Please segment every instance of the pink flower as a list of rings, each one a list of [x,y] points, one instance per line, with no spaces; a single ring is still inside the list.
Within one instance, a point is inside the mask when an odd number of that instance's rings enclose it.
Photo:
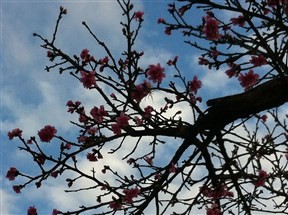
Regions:
[[[212,51],[211,49],[211,53],[213,57],[213,58],[217,58],[219,55],[219,53],[217,49],[213,49]]]
[[[69,107],[67,112],[74,113],[74,111],[78,109],[81,103],[80,101],[76,101],[75,104],[72,100],[68,100],[70,101],[67,101],[66,106],[68,106]]]
[[[11,181],[15,180],[15,178],[19,175],[19,171],[14,167],[9,167],[11,168],[7,171],[6,178],[7,178]]]
[[[90,56],[89,51],[88,49],[83,49],[80,55],[81,59],[85,62],[87,63],[94,60],[94,57],[92,56]]]
[[[172,29],[171,27],[166,27],[164,33],[168,35],[171,35]]]
[[[97,132],[97,128],[93,127],[92,128],[88,128],[90,129],[86,132],[89,134],[94,136]]]
[[[263,115],[259,118],[264,122],[266,122],[267,118],[268,118],[267,115],[263,114],[265,115]]]
[[[238,78],[238,79],[240,82],[241,86],[245,88],[245,90],[247,90],[254,86],[259,78],[259,75],[254,73],[254,71],[253,70],[249,70],[249,72],[244,75],[241,72],[240,74]]]
[[[178,58],[178,56],[175,56],[173,60],[169,60],[167,63],[169,66],[176,65]]]
[[[51,174],[50,175],[55,178],[58,176],[59,171],[58,170],[51,172]]]
[[[81,75],[80,81],[82,82],[84,87],[87,88],[89,88],[95,85],[96,85],[95,71],[88,72],[82,71],[80,71]]]
[[[202,32],[206,35],[207,39],[212,40],[216,40],[220,38],[221,38],[222,35],[219,34],[219,25],[220,23],[216,20],[210,16],[209,15],[204,17],[205,23],[205,24],[203,28]]]
[[[221,215],[221,212],[219,208],[218,204],[214,203],[210,208],[206,208],[206,215]]]
[[[138,188],[134,188],[132,189],[124,189],[123,192],[125,194],[125,198],[124,196],[123,201],[129,204],[131,204],[133,202],[133,198],[137,197],[140,193],[140,190]]]
[[[120,126],[122,128],[124,128],[128,126],[129,125],[128,120],[129,122],[130,117],[128,116],[123,112],[121,112],[120,116],[116,118],[116,121],[119,127]]]
[[[202,87],[202,83],[198,78],[197,76],[194,76],[192,81],[190,83],[190,91],[196,94],[197,94],[198,90]]]
[[[134,118],[134,122],[135,121],[137,125],[142,125],[143,123],[142,119],[141,119],[137,116],[135,116]]]
[[[114,123],[116,124],[112,124],[111,127],[112,130],[114,134],[118,135],[121,134],[121,128],[118,124]]]
[[[233,68],[226,70],[225,72],[228,77],[231,78],[236,75],[235,69]]]
[[[118,200],[119,201],[115,200],[111,202],[110,201],[109,207],[115,211],[117,210],[121,210],[123,207],[122,203]]]
[[[171,163],[169,170],[170,173],[175,173],[177,169],[174,163]]]
[[[39,131],[38,130],[38,134],[39,136],[41,141],[44,142],[50,142],[53,137],[54,137],[57,132],[57,130],[55,129],[56,128],[50,125],[46,125],[46,126]]]
[[[230,21],[231,21],[233,25],[237,25],[241,27],[243,27],[245,24],[245,20],[243,16],[241,15],[239,15],[238,18],[231,18]]]
[[[84,60],[86,59],[89,54],[89,50],[87,49],[83,49],[80,55],[81,59]]]
[[[47,56],[51,62],[52,61],[54,60],[56,56],[55,55],[52,51],[47,51]]]
[[[267,62],[266,58],[262,55],[258,56],[252,56],[250,62],[251,63],[255,66],[253,67],[256,67],[264,65],[268,64],[267,63]]]
[[[142,18],[144,14],[144,12],[142,11],[138,11],[134,13],[134,17],[133,18],[137,21],[143,21],[143,18]]]
[[[94,153],[87,153],[87,155],[86,155],[88,160],[92,162],[94,162],[98,161],[98,160]]]
[[[22,186],[20,185],[15,185],[14,184],[13,189],[17,194],[20,194],[21,192]]]
[[[46,157],[42,154],[40,154],[36,156],[35,159],[36,162],[42,165],[45,163],[46,159]]]
[[[109,57],[107,56],[103,57],[105,58],[99,59],[98,63],[102,65],[108,64],[109,60]]]
[[[259,170],[259,174],[257,179],[254,183],[254,185],[257,187],[266,185],[265,184],[266,179],[269,177],[269,176],[266,171],[262,170]]]
[[[154,110],[152,106],[148,105],[148,106],[144,108],[144,112],[145,112],[143,115],[144,120],[145,119],[149,119],[151,116],[152,111]]]
[[[62,213],[56,209],[53,209],[52,215],[59,215],[57,214]]]
[[[107,112],[105,110],[103,105],[101,105],[100,108],[94,106],[91,110],[90,113],[94,120],[98,123],[102,123],[105,115],[106,116],[107,116]]]
[[[132,99],[133,99],[138,102],[140,102],[144,97],[148,95],[150,91],[151,85],[149,82],[145,81],[144,82],[140,84],[135,86],[132,91]]]
[[[38,213],[37,214],[37,209],[33,206],[32,208],[31,206],[28,208],[27,215],[37,215]]]
[[[199,65],[209,65],[210,62],[206,59],[203,57],[199,57],[198,61]]]
[[[11,140],[15,137],[21,137],[22,135],[22,130],[21,130],[18,128],[14,129],[13,130],[8,132],[9,141],[10,140]]]
[[[215,199],[219,199],[225,197],[233,197],[234,195],[234,193],[228,190],[227,186],[224,184],[223,183],[220,187],[214,188],[210,188],[206,186],[200,187],[200,193],[209,198]]]
[[[160,24],[160,23],[165,24],[166,23],[165,19],[161,18],[158,18],[157,23]]]
[[[165,70],[165,68],[162,68],[159,63],[156,65],[149,65],[148,69],[147,69],[146,73],[149,77],[148,79],[153,81],[154,83],[158,82],[158,83],[162,82],[162,81],[165,76],[164,72]]]

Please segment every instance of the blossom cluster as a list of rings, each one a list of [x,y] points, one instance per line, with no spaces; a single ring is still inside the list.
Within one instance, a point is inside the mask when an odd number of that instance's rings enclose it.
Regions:
[[[113,209],[115,211],[123,208],[123,203],[125,203],[129,204],[133,203],[133,199],[137,197],[140,193],[140,189],[136,187],[137,188],[128,189],[124,189],[123,192],[125,194],[123,198],[116,200],[118,199],[113,198],[113,200],[109,205],[109,207]]]

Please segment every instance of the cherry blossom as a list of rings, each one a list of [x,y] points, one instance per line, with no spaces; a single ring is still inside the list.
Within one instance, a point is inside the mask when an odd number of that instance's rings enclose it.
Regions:
[[[92,162],[94,162],[98,161],[98,160],[94,153],[87,153],[87,159]]]
[[[265,65],[267,64],[267,60],[266,59],[263,55],[258,55],[260,56],[252,56],[250,62],[251,63],[255,66],[253,67],[257,67],[260,66]]]
[[[230,19],[233,25],[237,25],[241,27],[243,27],[244,26],[246,22],[245,23],[245,18],[241,15],[240,15],[236,18],[232,18]]]
[[[144,97],[148,95],[150,91],[151,85],[149,82],[145,81],[144,82],[140,84],[135,86],[132,91],[132,96],[131,94],[132,99],[133,99],[138,102],[140,102]]]
[[[123,207],[122,203],[116,200],[115,200],[111,202],[110,201],[109,207],[115,211],[117,210],[121,210]]]
[[[264,186],[265,184],[266,179],[269,177],[269,176],[266,171],[262,170],[259,170],[259,174],[257,179],[254,183],[255,187]]]
[[[121,112],[120,116],[116,118],[117,125],[121,127],[122,128],[124,128],[128,126],[129,125],[128,120],[129,122],[130,117],[128,116],[123,112]]]
[[[13,129],[14,130],[8,132],[9,141],[10,140],[11,140],[15,137],[21,137],[22,135],[22,130],[18,129],[20,128],[17,128]]]
[[[166,23],[165,19],[161,18],[158,18],[157,23],[159,24],[162,23],[160,24],[165,24]]]
[[[82,71],[80,71],[81,75],[80,81],[82,82],[84,87],[89,89],[91,87],[95,85],[96,85],[95,71],[88,72]]]
[[[53,137],[54,137],[57,132],[57,131],[54,126],[48,125],[46,125],[46,126],[39,131],[38,130],[38,134],[39,136],[41,141],[46,142],[50,142]]]
[[[143,18],[142,18],[144,14],[144,12],[142,11],[138,11],[134,13],[134,17],[133,18],[137,21],[143,21]]]
[[[171,35],[172,29],[171,27],[166,27],[164,32],[166,33],[164,34]]]
[[[13,189],[17,194],[20,194],[21,192],[22,186],[20,185],[15,185],[14,184]]]
[[[164,75],[165,68],[162,68],[159,62],[157,65],[149,65],[149,66],[146,72],[147,75],[149,80],[151,80],[155,83],[159,82],[158,83],[162,82],[163,78],[165,78],[165,73]]]
[[[121,127],[116,123],[114,124],[113,125],[112,123],[111,128],[114,134],[118,135],[122,133],[121,131]]]
[[[207,39],[212,40],[218,40],[223,35],[219,34],[219,21],[218,21],[210,16],[210,15],[204,17],[205,23],[204,27],[203,28],[202,32],[206,35]]]
[[[254,71],[253,70],[249,70],[249,72],[244,74],[244,76],[241,72],[240,74],[238,78],[238,79],[240,82],[241,86],[245,88],[245,90],[247,90],[254,86],[257,82],[259,78],[259,75],[254,73]]]
[[[175,173],[177,169],[174,163],[171,163],[169,170],[170,173]]]
[[[206,208],[206,215],[221,215],[221,212],[219,208],[218,204],[214,203],[210,208]]]
[[[89,54],[89,50],[87,49],[83,49],[80,55],[81,59],[86,63],[91,62],[89,61],[94,61],[94,57]]]
[[[133,202],[133,198],[135,198],[140,194],[140,190],[137,188],[133,188],[131,189],[124,189],[123,192],[125,195],[123,199],[124,202],[131,204]]]
[[[210,62],[206,59],[203,57],[199,57],[198,61],[199,65],[209,65]]]
[[[107,116],[107,113],[103,105],[102,104],[99,108],[94,106],[91,110],[90,113],[94,120],[98,123],[102,123],[104,119],[104,116]]]
[[[15,178],[19,175],[19,171],[14,167],[10,167],[10,168],[7,173],[6,175],[6,179],[7,178],[11,181],[15,180]]]
[[[28,208],[27,215],[37,215],[38,213],[37,214],[37,209],[33,206],[32,208],[31,206]]]
[[[178,58],[178,56],[175,56],[173,60],[169,60],[167,63],[169,66],[176,65]]]
[[[197,76],[194,76],[192,81],[190,83],[190,91],[196,94],[197,94],[198,90],[202,87],[202,83],[198,78]]]
[[[61,212],[56,209],[53,209],[52,214],[53,215],[57,215],[61,213]]]

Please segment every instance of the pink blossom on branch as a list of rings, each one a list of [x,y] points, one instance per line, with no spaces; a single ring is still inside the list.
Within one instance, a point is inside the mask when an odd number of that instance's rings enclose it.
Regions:
[[[133,18],[137,21],[143,21],[143,17],[144,13],[143,11],[138,11],[134,13],[134,17]]]
[[[257,67],[260,66],[265,65],[267,64],[267,60],[266,59],[263,55],[258,55],[260,56],[252,56],[250,62],[251,63],[255,66],[253,67]]]
[[[54,126],[48,125],[47,125],[39,131],[38,132],[39,137],[42,142],[50,142],[53,137],[54,137],[57,132],[57,131]]]
[[[128,126],[129,125],[128,120],[129,122],[130,117],[125,114],[126,113],[121,112],[120,116],[116,118],[116,121],[119,127],[120,126],[122,128],[124,128]]]
[[[198,90],[202,87],[202,83],[198,78],[197,76],[194,76],[192,81],[190,83],[190,91],[194,93],[195,94],[197,94]]]
[[[91,110],[90,113],[94,120],[98,123],[102,123],[104,119],[104,116],[107,116],[107,113],[103,105],[101,105],[100,108],[94,106]]]
[[[124,207],[123,206],[120,200],[113,199],[115,200],[111,202],[110,201],[109,207],[115,211],[120,210]]]
[[[131,204],[133,202],[133,198],[135,198],[140,194],[140,190],[138,188],[134,188],[132,189],[124,189],[123,192],[125,195],[123,199],[124,202]]]
[[[219,34],[219,26],[220,22],[208,15],[204,17],[205,24],[202,31],[206,36],[208,40],[218,40],[223,35]]]
[[[166,23],[165,19],[161,18],[158,18],[157,23],[160,24],[165,24]]]
[[[151,90],[150,87],[151,89],[151,84],[149,82],[145,81],[144,82],[140,84],[135,86],[132,91],[132,96],[131,94],[132,99],[133,99],[138,102],[140,102],[144,97],[148,95]]]
[[[14,184],[13,189],[17,194],[20,194],[21,192],[22,186],[20,185],[15,185]]]
[[[6,175],[6,179],[7,178],[11,181],[15,180],[15,178],[19,175],[19,171],[14,167],[10,167],[10,168],[7,173]]]
[[[259,75],[254,73],[254,71],[253,70],[249,70],[249,72],[244,74],[244,76],[241,72],[238,78],[238,80],[239,80],[242,87],[244,87],[245,90],[247,90],[254,86],[257,82],[259,78]]]
[[[267,174],[267,172],[263,170],[259,170],[259,174],[257,179],[254,183],[255,187],[264,186],[266,181],[269,176],[269,174]]]
[[[118,135],[122,133],[121,131],[121,127],[116,123],[115,123],[111,125],[111,128],[114,134]]]
[[[37,215],[38,213],[37,214],[37,209],[33,206],[32,208],[31,206],[28,208],[27,215]]]
[[[80,81],[81,81],[84,87],[89,89],[91,87],[96,85],[96,80],[95,76],[96,72],[94,71],[89,72],[81,71],[80,70],[81,76]]]
[[[18,128],[14,129],[13,130],[8,132],[9,141],[10,140],[11,140],[15,137],[21,137],[22,135],[22,130],[21,130]]]
[[[165,79],[165,73],[164,75],[165,68],[161,67],[160,63],[156,64],[158,65],[149,65],[148,70],[147,68],[146,75],[147,75],[149,80],[151,80],[155,83],[161,83],[163,79],[164,77]]]
[[[230,21],[231,21],[233,25],[239,25],[237,26],[243,27],[244,26],[246,22],[245,23],[245,18],[241,15],[240,15],[236,18],[231,18]]]

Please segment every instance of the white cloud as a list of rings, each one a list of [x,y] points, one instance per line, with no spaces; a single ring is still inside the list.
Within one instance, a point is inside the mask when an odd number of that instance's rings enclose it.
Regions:
[[[0,213],[4,215],[6,214],[9,215],[7,214],[12,214],[12,212],[15,207],[16,197],[13,195],[9,194],[5,191],[1,189],[0,192]]]

